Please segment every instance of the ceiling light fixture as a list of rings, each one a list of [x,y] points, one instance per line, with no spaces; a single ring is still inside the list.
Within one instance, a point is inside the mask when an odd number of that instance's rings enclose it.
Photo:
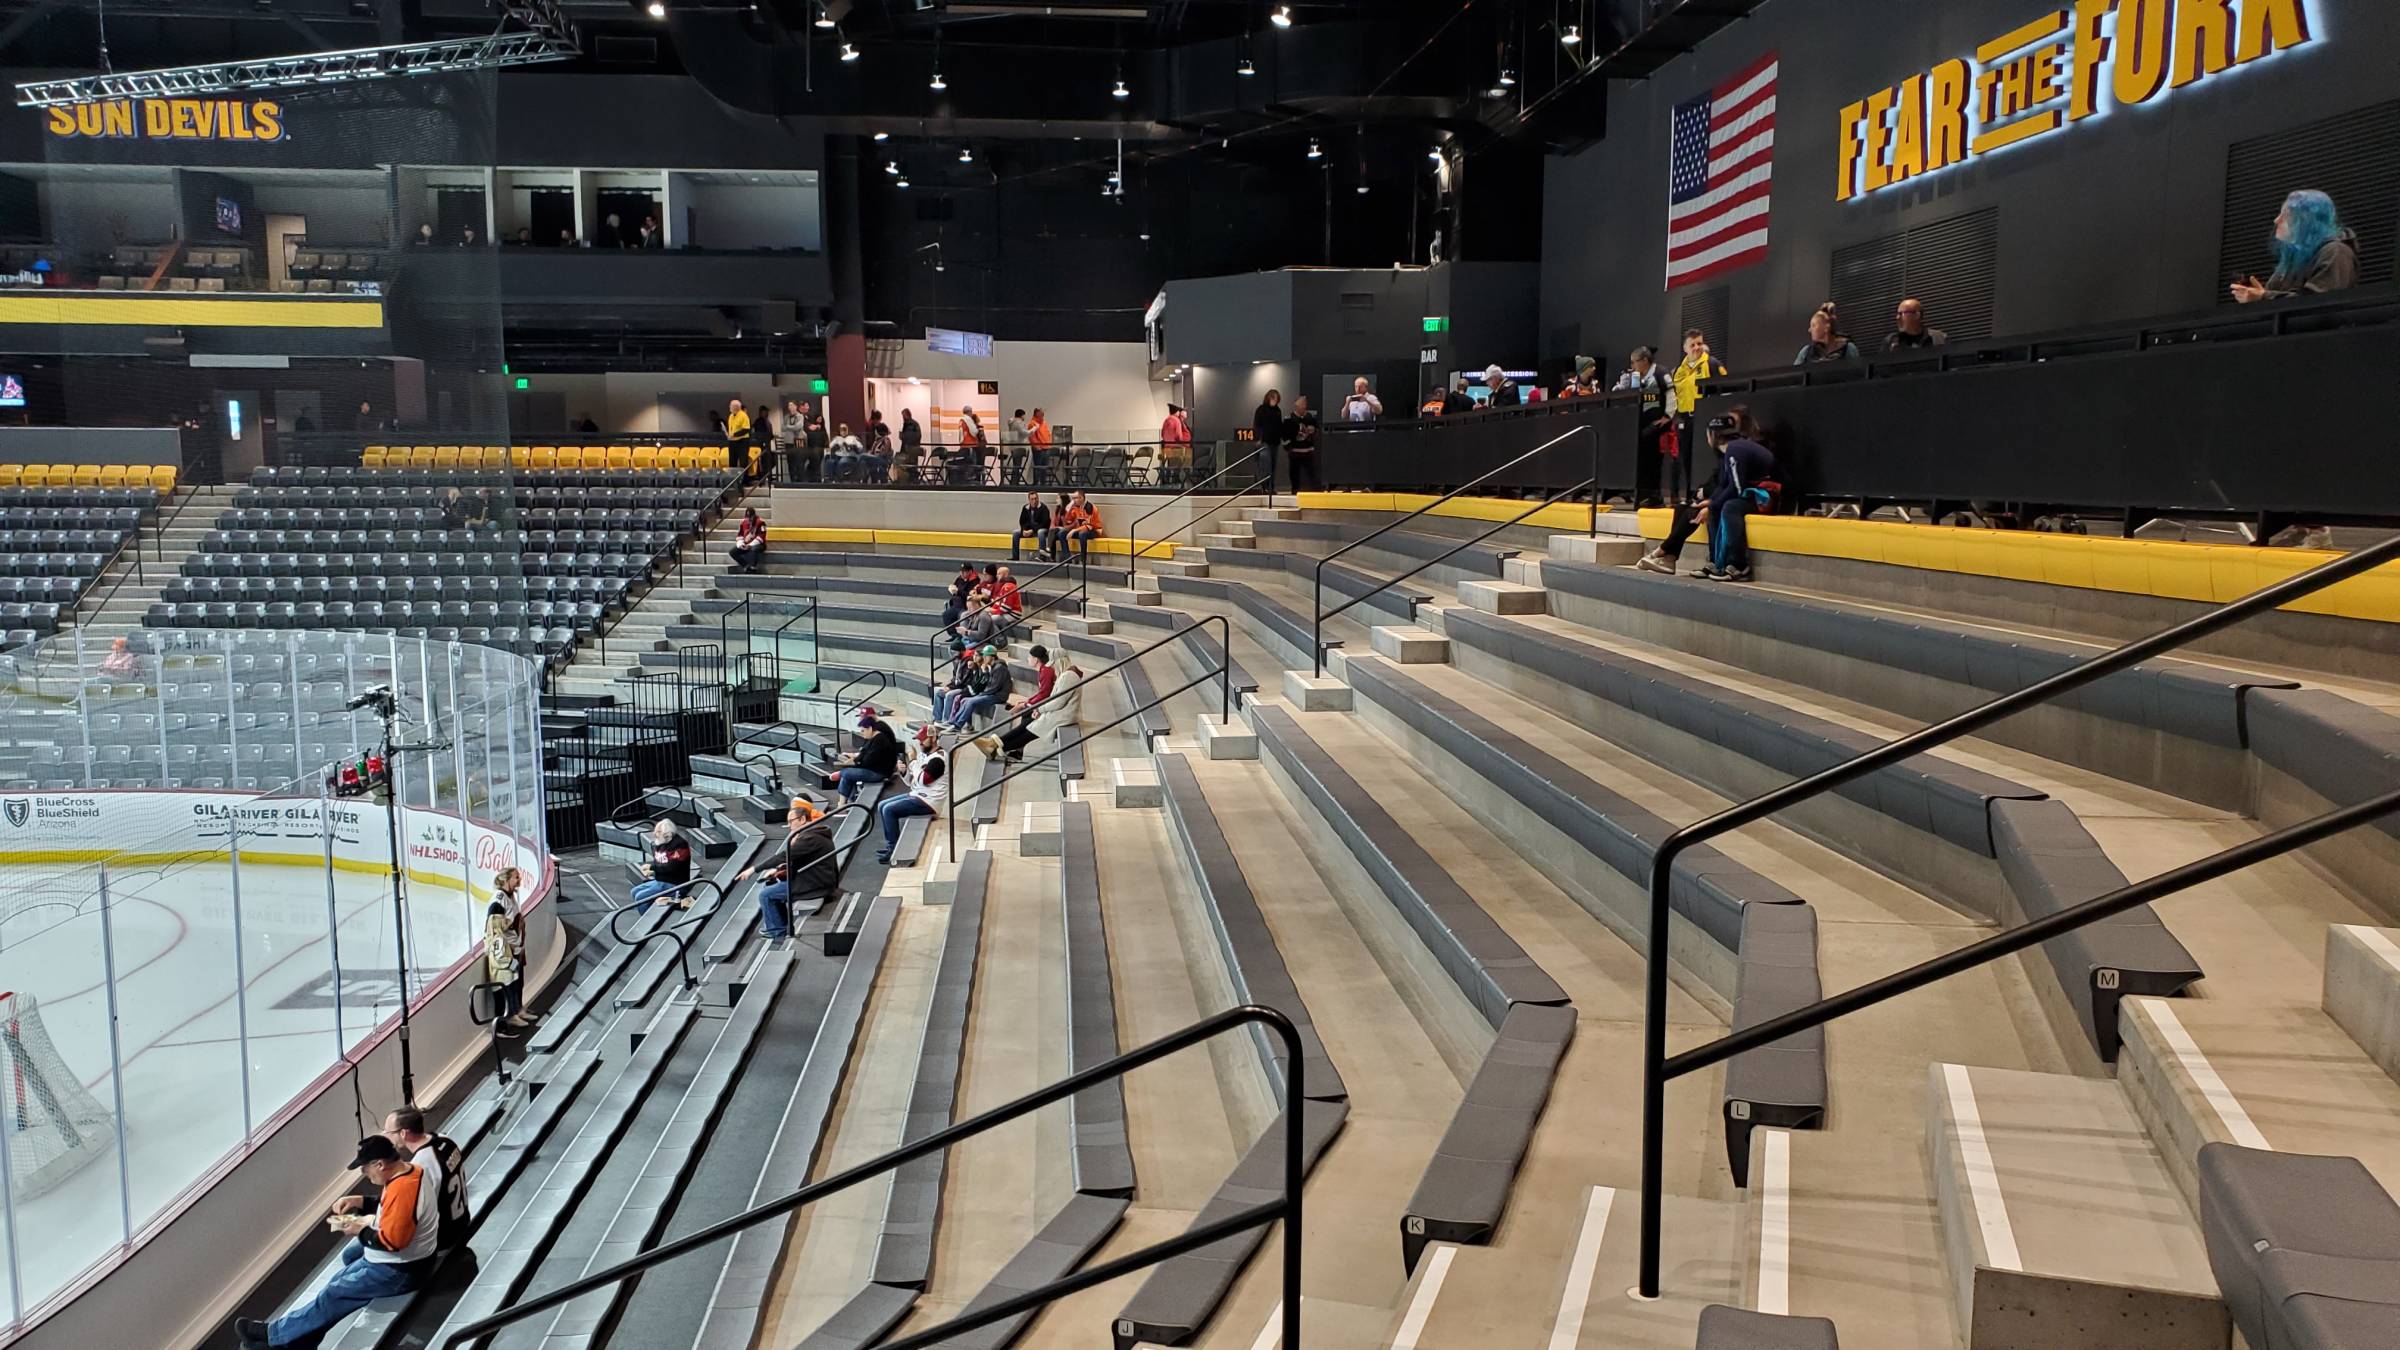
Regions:
[[[1574,47],[1582,43],[1582,36],[1578,25],[1567,25],[1559,38],[1563,46]]]
[[[884,170],[888,175],[897,175],[900,171],[896,160],[887,160]]]
[[[898,188],[904,190],[910,188],[911,184],[909,179],[904,175],[897,178],[895,185]]]
[[[1111,93],[1112,97],[1118,99],[1126,99],[1130,97],[1130,91],[1124,79],[1119,78],[1114,83]]]
[[[813,25],[820,29],[832,29],[836,27],[836,22],[825,4],[819,3]]]
[[[973,163],[973,154],[971,148],[967,147],[962,147],[959,154],[959,162],[964,163]]]
[[[860,59],[860,52],[852,43],[845,41],[842,45],[839,59],[846,63],[855,62]]]
[[[891,134],[887,131],[879,131],[874,132],[872,138],[875,143],[882,143],[888,141]]]
[[[1312,138],[1307,151],[1306,157],[1311,160],[1316,160],[1322,158],[1323,153],[1319,142]]]
[[[1438,164],[1442,162],[1444,158],[1442,149],[1438,146],[1431,148],[1428,152],[1428,156],[1431,161]]]
[[[1249,57],[1244,57],[1238,62],[1236,74],[1241,77],[1254,77],[1257,72],[1254,62]]]
[[[1275,27],[1289,29],[1293,23],[1292,7],[1288,4],[1279,4],[1271,14],[1270,19]]]
[[[1357,185],[1356,189],[1357,195],[1367,195],[1370,190],[1368,184],[1362,181]]]
[[[1503,67],[1499,75],[1497,83],[1500,88],[1509,88],[1515,86],[1517,82],[1517,77],[1513,68]]]
[[[935,92],[947,91],[948,86],[941,71],[937,68],[933,73],[928,87]]]
[[[663,19],[666,14],[666,7],[662,0],[650,0],[646,10],[653,19]]]

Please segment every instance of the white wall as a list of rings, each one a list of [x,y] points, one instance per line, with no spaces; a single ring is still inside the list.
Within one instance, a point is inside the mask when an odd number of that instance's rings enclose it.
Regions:
[[[927,352],[921,339],[870,352],[872,375],[940,379],[995,380],[999,385],[997,404],[1003,418],[1015,408],[1043,407],[1052,425],[1072,425],[1080,442],[1155,439],[1173,386],[1151,377],[1144,343],[1093,343],[995,342],[991,359],[968,358]],[[1002,427],[989,428],[996,438]]]

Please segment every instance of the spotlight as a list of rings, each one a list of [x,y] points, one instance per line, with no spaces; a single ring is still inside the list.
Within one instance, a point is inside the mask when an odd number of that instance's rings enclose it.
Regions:
[[[1146,229],[1138,235],[1139,240],[1143,242],[1148,242],[1151,238],[1150,234]]]
[[[814,26],[820,29],[832,29],[836,27],[836,22],[825,5],[820,3],[817,8]]]
[[[1307,151],[1306,157],[1311,160],[1316,160],[1321,158],[1323,154],[1319,142],[1312,138]]]
[[[1428,156],[1431,161],[1437,164],[1441,163],[1444,157],[1441,148],[1437,146],[1428,150]]]
[[[1237,66],[1237,76],[1244,77],[1254,77],[1257,72],[1254,63],[1250,58],[1244,57],[1239,62]]]
[[[911,185],[910,180],[904,175],[896,178],[895,186],[899,189],[908,189]]]
[[[962,147],[959,154],[959,162],[964,163],[973,163],[973,156],[971,148],[966,147]]]
[[[1500,72],[1497,83],[1500,88],[1509,88],[1515,86],[1518,77],[1512,68],[1504,67]]]
[[[896,160],[887,160],[884,170],[888,175],[897,175],[900,171],[899,167]]]
[[[928,87],[935,92],[945,91],[948,86],[941,72],[937,68],[932,74]]]
[[[666,14],[666,7],[662,0],[651,0],[646,8],[649,16],[655,19],[663,19]]]
[[[1279,4],[1269,17],[1274,26],[1287,29],[1293,25],[1293,19],[1292,10],[1290,4]]]
[[[842,62],[847,63],[855,62],[860,59],[860,53],[852,43],[845,41],[842,46],[839,58]]]
[[[1126,99],[1130,97],[1130,91],[1125,81],[1121,78],[1115,81],[1111,93],[1112,97],[1118,99]]]
[[[891,134],[887,131],[879,131],[873,133],[872,140],[877,143],[887,142]]]
[[[1579,25],[1568,25],[1561,34],[1560,39],[1562,45],[1569,47],[1578,46],[1582,41]]]
[[[1367,195],[1370,190],[1369,185],[1363,181],[1356,186],[1356,193],[1359,195]]]

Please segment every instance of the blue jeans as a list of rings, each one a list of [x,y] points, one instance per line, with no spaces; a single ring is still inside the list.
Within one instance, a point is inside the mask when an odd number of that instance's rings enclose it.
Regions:
[[[879,785],[885,781],[884,775],[856,767],[840,769],[833,777],[833,784],[846,801],[855,801],[862,786]]]
[[[791,936],[791,923],[788,880],[778,880],[761,886],[757,896],[761,917],[761,932],[767,939],[781,939]]]
[[[1068,533],[1066,537],[1073,540],[1078,554],[1088,559],[1090,541],[1099,535],[1099,530],[1078,529]],[[1060,546],[1062,554],[1064,553],[1064,540]]]
[[[951,722],[954,718],[958,701],[967,696],[965,690],[944,688],[934,691],[931,702],[932,720],[943,723]]]
[[[353,1238],[341,1252],[342,1265],[308,1301],[268,1324],[268,1344],[280,1346],[309,1341],[376,1299],[408,1293],[417,1287],[418,1277],[402,1267],[365,1260],[363,1244]]]
[[[1751,504],[1745,495],[1736,495],[1718,506],[1713,513],[1710,527],[1712,560],[1717,567],[1724,570],[1747,568],[1749,564],[1746,529],[1746,517]]]
[[[953,703],[948,721],[954,729],[963,729],[971,725],[976,716],[985,711],[998,707],[1000,701],[995,695],[981,694]]]
[[[896,846],[903,821],[914,816],[933,816],[934,808],[912,794],[891,798],[876,808],[881,822],[885,842],[884,853],[887,857]]]
[[[633,903],[640,904],[662,897],[667,897],[678,889],[675,885],[652,879],[639,882],[631,889],[630,898]]]
[[[1038,550],[1047,551],[1049,530],[1019,530],[1011,534],[1011,562],[1021,560],[1020,550],[1024,541],[1032,539]]]

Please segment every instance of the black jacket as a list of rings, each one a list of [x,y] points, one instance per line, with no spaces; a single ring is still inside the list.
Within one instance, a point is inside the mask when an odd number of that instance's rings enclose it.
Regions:
[[[1723,448],[1717,471],[1711,482],[1708,500],[1712,508],[1720,507],[1745,491],[1772,477],[1775,472],[1775,461],[1772,452],[1758,442],[1745,438],[1736,438]]]
[[[1046,530],[1051,527],[1052,519],[1050,509],[1046,503],[1039,503],[1020,508],[1018,527],[1020,533],[1033,531]]]
[[[1285,436],[1285,417],[1280,407],[1262,403],[1254,414],[1254,439],[1260,446],[1273,447],[1283,445]]]
[[[858,753],[855,762],[856,767],[889,778],[897,771],[900,755],[900,746],[896,735],[887,724],[879,721],[875,731],[865,741]]]
[[[782,866],[789,884],[789,893],[794,899],[831,895],[839,885],[840,861],[834,854],[835,836],[833,817],[825,816],[805,825],[796,833],[788,836]],[[796,876],[789,872],[792,867],[800,868]]]

